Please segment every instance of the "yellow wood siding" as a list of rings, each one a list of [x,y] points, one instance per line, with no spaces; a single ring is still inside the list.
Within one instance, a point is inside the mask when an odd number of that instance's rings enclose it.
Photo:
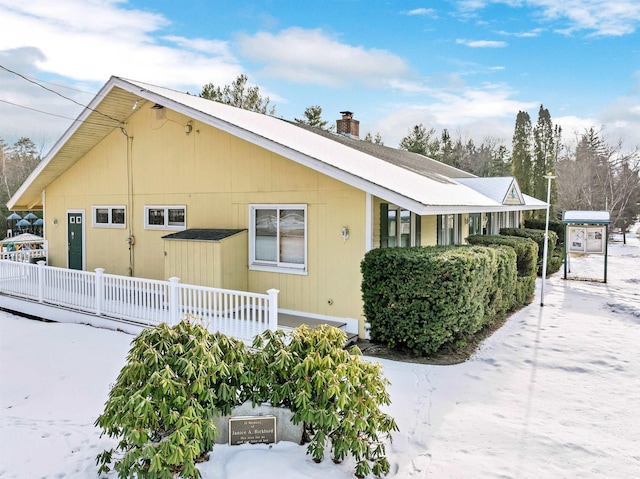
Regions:
[[[150,205],[185,205],[187,228],[249,228],[249,205],[254,204],[307,204],[308,273],[304,275],[247,271],[247,290],[263,293],[272,288],[280,289],[280,308],[330,316],[360,319],[360,334],[364,335],[360,286],[360,265],[365,249],[365,193],[361,191],[217,129],[194,121],[192,133],[186,134],[184,128],[190,118],[166,109],[163,118],[146,106],[130,117],[126,130],[132,138],[128,150],[126,137],[117,129],[59,177],[46,190],[46,213],[49,220],[58,218],[58,226],[47,229],[50,251],[50,263],[56,266],[66,266],[66,209],[84,209],[86,213],[86,264],[88,270],[103,266],[109,274],[130,274],[129,247],[126,240],[131,232],[135,240],[132,257],[133,276],[168,280],[165,270],[165,247],[172,248],[162,237],[173,231],[144,229],[144,207]],[[166,252],[176,258],[167,271],[204,282],[217,282],[195,257],[214,255],[206,246],[193,246]],[[126,205],[127,224],[125,229],[94,228],[91,224],[91,208],[97,205]],[[247,251],[241,259],[239,249],[233,248],[235,256],[223,259],[247,267]],[[241,274],[226,264],[221,274],[234,276],[232,283],[242,283]],[[180,271],[177,265],[179,254],[190,257],[181,261],[188,269]],[[344,242],[340,233],[342,227],[349,227],[350,237]],[[127,178],[130,171],[132,182],[132,197],[128,195]]]
[[[437,245],[437,218],[434,214],[430,216],[424,216],[420,217],[421,221],[421,246],[433,246]]]
[[[165,278],[178,277],[182,283],[237,290],[246,291],[248,282],[248,235],[246,231],[218,241],[165,240]]]

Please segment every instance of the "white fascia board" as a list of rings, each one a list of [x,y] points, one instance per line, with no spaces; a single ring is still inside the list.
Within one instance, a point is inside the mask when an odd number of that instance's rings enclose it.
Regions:
[[[11,210],[19,199],[39,175],[50,163],[55,156],[73,135],[98,105],[104,98],[117,82],[117,78],[112,76],[108,82],[103,86],[86,108],[82,111],[65,132],[54,145],[11,198],[7,204],[8,209]],[[120,125],[113,125],[114,130]]]

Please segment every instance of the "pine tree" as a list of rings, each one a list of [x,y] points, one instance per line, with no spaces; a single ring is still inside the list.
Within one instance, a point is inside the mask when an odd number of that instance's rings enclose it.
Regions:
[[[204,85],[199,96],[208,99],[234,106],[244,109],[273,116],[275,113],[275,106],[269,107],[270,97],[263,98],[261,94],[258,86],[247,87],[248,76],[241,74],[234,81],[231,85],[226,85],[221,88],[211,83]]]
[[[439,160],[444,163],[450,165],[454,165],[455,160],[454,157],[454,148],[452,142],[451,137],[447,129],[443,129],[441,137],[441,148]]]
[[[531,135],[532,129],[530,116],[527,112],[519,111],[516,120],[512,144],[512,169],[513,175],[518,182],[522,193],[527,194],[532,194],[532,166],[531,143]]]
[[[410,129],[408,135],[403,138],[400,143],[399,148],[408,151],[432,158],[437,155],[440,148],[438,138],[432,139],[435,133],[435,129],[432,128],[427,131],[423,124],[419,124]]]
[[[306,108],[302,119],[295,118],[295,122],[326,130],[326,126],[329,122],[322,119],[322,108],[317,105]]]

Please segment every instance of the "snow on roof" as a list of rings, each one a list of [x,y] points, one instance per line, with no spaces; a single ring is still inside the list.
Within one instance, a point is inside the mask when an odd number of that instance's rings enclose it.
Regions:
[[[607,211],[589,211],[573,210],[569,210],[564,212],[563,217],[563,222],[568,223],[610,223],[610,213]]]
[[[51,151],[7,203],[18,209],[29,209],[41,203],[41,191],[117,127],[123,130],[129,116],[133,114],[132,105],[139,100],[153,102],[252,143],[342,182],[420,215],[537,209],[544,207],[535,202],[526,201],[526,205],[505,205],[480,191],[454,180],[467,174],[449,167],[435,165],[434,160],[425,159],[426,166],[416,164],[419,159],[406,155],[361,148],[298,126],[282,119],[238,108],[185,93],[133,80],[128,80],[114,76],[107,82],[85,110],[58,141]],[[108,112],[113,122],[101,121],[101,127],[84,122],[91,119],[97,109]]]
[[[256,113],[169,89],[131,80],[121,80],[141,88],[141,93],[148,92],[158,96],[152,100],[162,104],[163,97],[171,103],[163,105],[179,111],[185,105],[190,111],[186,113],[205,123],[240,136],[269,149],[306,165],[366,191],[406,207],[419,214],[428,212],[431,207],[471,207],[492,208],[499,207],[500,203],[466,186],[454,182],[443,176],[438,179],[430,178],[380,159],[275,117]],[[193,115],[196,111],[203,115]]]

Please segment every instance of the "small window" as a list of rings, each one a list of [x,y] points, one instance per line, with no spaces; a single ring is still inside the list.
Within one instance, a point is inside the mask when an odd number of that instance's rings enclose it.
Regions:
[[[250,269],[279,272],[306,273],[307,258],[306,237],[307,233],[306,220],[307,214],[306,205],[251,205],[250,210]]]
[[[182,229],[186,228],[186,206],[145,206],[145,229]]]
[[[125,206],[94,206],[92,210],[92,217],[93,227],[112,228],[125,228],[126,221],[125,220]],[[81,222],[79,217],[77,223]]]

